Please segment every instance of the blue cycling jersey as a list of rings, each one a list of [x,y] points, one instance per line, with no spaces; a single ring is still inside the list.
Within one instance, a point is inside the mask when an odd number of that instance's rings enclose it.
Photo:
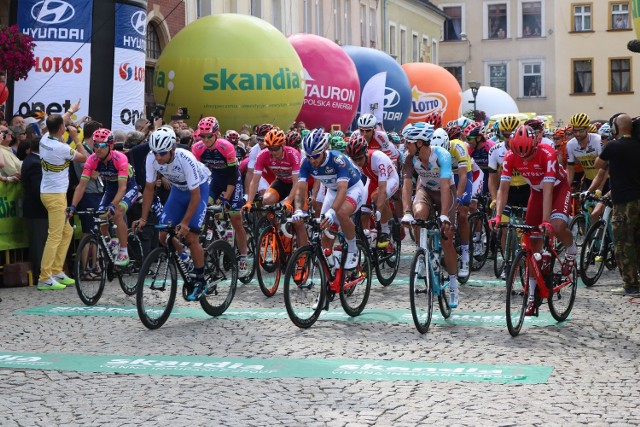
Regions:
[[[326,152],[326,157],[324,162],[317,168],[313,168],[308,157],[303,160],[300,168],[299,181],[306,181],[310,175],[322,182],[327,189],[336,190],[338,182],[348,181],[348,189],[360,182],[361,176],[360,172],[348,157],[338,151],[331,150]]]

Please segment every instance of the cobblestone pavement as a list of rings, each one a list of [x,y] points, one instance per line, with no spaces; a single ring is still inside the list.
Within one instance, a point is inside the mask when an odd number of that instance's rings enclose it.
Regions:
[[[0,289],[0,341],[4,352],[60,353],[83,355],[188,355],[269,359],[273,358],[360,359],[510,365],[553,366],[553,371],[546,384],[506,384],[442,381],[384,381],[300,378],[258,379],[99,373],[13,369],[0,369],[0,426],[94,425],[98,426],[265,425],[396,426],[431,425],[640,425],[640,398],[639,375],[640,337],[637,329],[640,307],[628,298],[611,295],[610,288],[620,286],[618,272],[605,272],[601,281],[591,288],[580,287],[570,321],[561,326],[525,326],[519,337],[511,338],[506,328],[433,324],[427,335],[420,335],[411,324],[319,320],[310,330],[299,330],[288,320],[238,320],[171,318],[160,330],[148,331],[136,317],[62,317],[13,314],[18,310],[50,304],[81,305],[73,287],[59,292],[39,292],[34,288]],[[504,287],[465,287],[459,311],[504,313]],[[409,310],[408,286],[381,286],[374,280],[368,308]],[[283,308],[282,292],[267,300],[255,284],[240,285],[230,308]],[[115,282],[108,284],[100,305],[133,306],[136,299],[125,296]],[[406,244],[400,277],[406,277],[413,247]],[[471,278],[495,280],[490,263]],[[199,307],[178,298],[176,307]],[[342,310],[338,302],[333,302],[330,310]]]

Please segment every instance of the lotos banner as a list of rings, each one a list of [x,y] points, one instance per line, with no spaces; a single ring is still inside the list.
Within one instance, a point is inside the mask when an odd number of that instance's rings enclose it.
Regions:
[[[28,238],[26,221],[23,217],[22,207],[23,187],[20,182],[8,183],[0,182],[0,251],[28,247]]]
[[[55,113],[62,114],[79,98],[86,100],[80,104],[80,110],[75,116],[80,117],[88,114],[88,104],[90,89],[90,81],[92,18],[92,2],[84,0],[19,0],[18,5],[18,24],[20,31],[34,37],[36,46],[34,51],[36,63],[27,79],[15,82],[13,97],[14,110],[21,115],[29,114],[37,107],[49,114]]]
[[[294,48],[279,30],[270,24],[256,17],[236,14],[217,14],[200,18],[180,31],[164,49],[158,61],[154,77],[154,96],[161,103],[168,97],[167,111],[172,113],[181,107],[187,107],[191,117],[190,125],[195,126],[200,116],[216,116],[222,129],[240,129],[243,124],[271,123],[287,130],[300,112],[304,100],[305,88],[303,66]]]
[[[112,130],[133,130],[136,120],[144,116],[145,106],[144,102],[145,80],[145,59],[147,13],[144,9],[131,5],[116,3],[115,24],[115,36],[112,113]]]

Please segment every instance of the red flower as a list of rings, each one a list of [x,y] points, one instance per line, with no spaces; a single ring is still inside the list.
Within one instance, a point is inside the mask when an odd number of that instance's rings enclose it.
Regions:
[[[35,58],[33,52],[35,45],[31,36],[19,32],[17,25],[7,27],[0,26],[0,71],[6,71],[7,77],[15,80],[26,79],[30,70],[35,64]]]

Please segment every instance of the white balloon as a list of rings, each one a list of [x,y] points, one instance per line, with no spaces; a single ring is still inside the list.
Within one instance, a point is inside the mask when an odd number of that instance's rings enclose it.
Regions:
[[[480,110],[485,112],[488,118],[496,114],[511,114],[520,113],[516,103],[510,95],[500,89],[488,86],[481,86],[478,91],[476,99],[476,110]],[[462,93],[462,112],[469,110],[473,110],[473,97],[471,89],[468,89]]]

